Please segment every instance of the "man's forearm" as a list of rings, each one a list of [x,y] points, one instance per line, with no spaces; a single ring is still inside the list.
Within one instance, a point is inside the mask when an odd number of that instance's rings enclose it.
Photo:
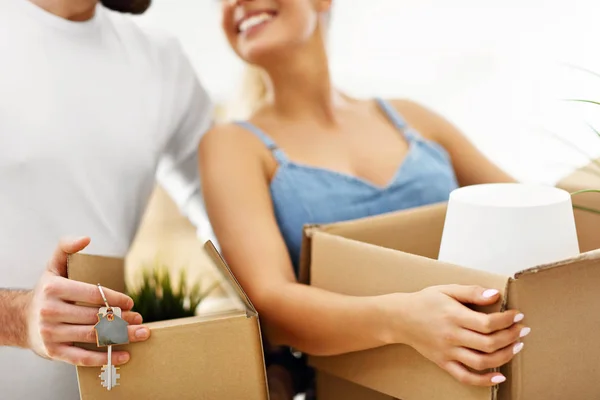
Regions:
[[[27,347],[27,330],[26,309],[28,305],[31,291],[0,289],[0,346]]]

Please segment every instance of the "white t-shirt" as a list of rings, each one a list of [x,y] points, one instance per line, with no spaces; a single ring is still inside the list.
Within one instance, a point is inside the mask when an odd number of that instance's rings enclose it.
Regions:
[[[146,32],[126,16],[111,12],[99,6],[94,19],[81,23],[71,22],[52,15],[25,0],[0,0],[0,288],[31,288],[39,278],[60,237],[87,235],[93,239],[85,253],[124,257],[129,248],[154,185],[157,168],[164,176],[180,174],[180,182],[188,182],[190,194],[196,192],[199,184],[196,159],[199,139],[211,124],[212,106],[177,41],[159,34]],[[0,398],[14,400],[73,400],[79,398],[75,368],[64,363],[47,361],[26,350],[3,347],[0,351]]]

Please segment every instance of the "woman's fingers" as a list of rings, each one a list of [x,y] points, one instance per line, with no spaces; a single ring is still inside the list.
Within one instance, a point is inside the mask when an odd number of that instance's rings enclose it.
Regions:
[[[470,371],[463,365],[458,362],[452,361],[441,366],[451,375],[460,382],[466,385],[489,387],[499,384],[507,380],[502,374],[495,372],[486,373],[482,374]]]
[[[484,371],[489,369],[498,368],[510,362],[512,358],[522,350],[525,345],[521,342],[517,342],[506,347],[491,354],[478,352],[476,351],[464,348],[457,348],[456,351],[455,359],[466,366],[477,371]]]
[[[488,335],[482,334],[462,328],[457,334],[455,345],[475,350],[489,354],[493,353],[515,343],[530,333],[530,329],[521,324],[515,324],[507,329],[500,330]]]
[[[509,328],[524,319],[524,315],[515,310],[487,314],[474,311],[463,305],[460,310],[456,313],[456,321],[459,326],[483,334],[488,334]]]

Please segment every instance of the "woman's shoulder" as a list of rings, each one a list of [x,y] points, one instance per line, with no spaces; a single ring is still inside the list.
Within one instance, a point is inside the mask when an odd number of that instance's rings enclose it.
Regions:
[[[245,122],[238,122],[216,123],[212,127],[203,137],[201,144],[201,146],[210,147],[225,147],[233,149],[232,152],[236,149],[241,149],[251,147],[256,143],[258,139],[248,128]]]
[[[437,141],[448,130],[449,122],[441,115],[427,106],[413,100],[404,98],[402,99],[390,99],[386,101],[407,121],[408,125],[417,130],[421,135],[427,139]]]
[[[424,105],[416,101],[409,99],[403,98],[398,99],[390,99],[386,101],[400,114],[404,117],[409,120],[417,120],[415,121],[428,120],[436,114],[433,111]]]
[[[231,161],[246,163],[254,163],[258,162],[262,164],[269,155],[269,151],[259,137],[251,131],[245,123],[237,122],[217,123],[203,136],[199,146],[199,156],[212,159],[219,158],[224,162]]]

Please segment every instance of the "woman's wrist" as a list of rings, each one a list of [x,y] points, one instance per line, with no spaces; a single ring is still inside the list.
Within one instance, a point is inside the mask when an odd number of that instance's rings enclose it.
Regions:
[[[383,345],[402,344],[406,344],[405,323],[405,315],[407,311],[407,299],[408,295],[403,293],[394,293],[390,294],[378,296],[372,298],[374,303],[373,307],[377,316],[376,321],[376,332],[377,338]]]

